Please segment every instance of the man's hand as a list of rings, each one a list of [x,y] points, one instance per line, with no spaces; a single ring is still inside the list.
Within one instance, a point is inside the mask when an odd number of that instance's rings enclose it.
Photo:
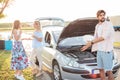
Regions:
[[[91,46],[92,46],[92,44],[89,40],[89,42],[79,50],[84,51],[87,49]]]

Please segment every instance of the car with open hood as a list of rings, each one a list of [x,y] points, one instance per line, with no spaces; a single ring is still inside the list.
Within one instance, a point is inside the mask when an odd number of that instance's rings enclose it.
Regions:
[[[42,57],[43,63],[48,69],[49,71],[50,69],[53,74],[53,76],[54,80],[92,80],[90,79],[95,80],[100,78],[99,71],[97,68],[96,57],[96,52],[91,52],[91,48],[90,48],[85,51],[80,51],[80,48],[84,45],[85,45],[87,41],[89,41],[93,40],[93,36],[95,28],[95,26],[97,23],[98,22],[96,18],[80,18],[82,19],[78,19],[71,22],[66,26],[60,26],[56,25],[50,26],[49,25],[42,28],[43,29],[44,41],[45,45],[43,49]],[[116,57],[112,60],[114,61],[113,68],[113,73],[116,78],[118,71],[119,67],[120,69],[120,64],[117,62],[117,58]]]

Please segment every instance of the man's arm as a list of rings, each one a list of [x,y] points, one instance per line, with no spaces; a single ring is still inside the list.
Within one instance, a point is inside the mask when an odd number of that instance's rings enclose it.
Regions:
[[[100,38],[96,38],[90,42],[92,43],[91,44],[97,43],[103,41],[105,39],[102,37],[98,37]]]
[[[84,51],[94,44],[104,40],[104,38],[102,37],[98,37],[100,38],[95,38],[95,39],[91,41],[88,41],[88,43],[80,49],[82,50],[80,51]]]

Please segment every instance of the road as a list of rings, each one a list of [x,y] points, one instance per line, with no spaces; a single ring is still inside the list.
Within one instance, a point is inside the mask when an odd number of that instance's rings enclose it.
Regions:
[[[115,42],[120,42],[120,31],[116,31],[115,34]],[[120,64],[120,47],[119,49],[115,49],[115,50],[117,54],[118,61]],[[118,76],[115,80],[120,80],[120,71],[119,69]]]
[[[115,49],[115,50],[117,54],[118,61],[120,64],[120,47],[119,49]],[[118,76],[115,80],[120,80],[120,71],[119,69]]]

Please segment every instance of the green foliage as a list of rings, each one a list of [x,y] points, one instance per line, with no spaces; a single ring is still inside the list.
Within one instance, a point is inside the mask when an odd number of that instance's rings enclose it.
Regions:
[[[114,42],[114,47],[116,47],[120,48],[120,42]]]
[[[0,14],[0,18],[4,18],[6,16],[4,14]]]
[[[0,0],[0,3],[4,1],[2,0]]]
[[[2,3],[6,2],[6,0],[0,0],[0,3]]]
[[[0,19],[6,16],[3,14],[3,13],[5,9],[9,6],[10,6],[11,2],[15,0],[0,0]]]

